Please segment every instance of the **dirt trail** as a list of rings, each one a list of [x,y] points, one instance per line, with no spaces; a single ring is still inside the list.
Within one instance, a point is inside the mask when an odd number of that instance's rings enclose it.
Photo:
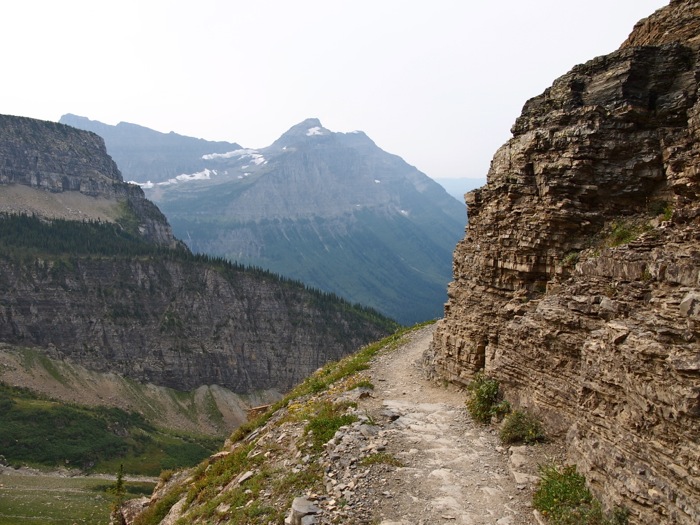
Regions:
[[[388,472],[385,478],[379,479],[381,493],[375,489],[370,495],[375,510],[381,517],[381,525],[423,525],[449,523],[468,525],[474,524],[527,525],[537,523],[530,504],[538,464],[556,449],[551,447],[501,447],[494,429],[472,422],[465,408],[466,392],[452,386],[444,386],[427,380],[421,365],[421,359],[431,340],[433,329],[432,325],[415,333],[410,342],[395,351],[378,358],[369,371],[375,388],[371,397],[361,401],[360,408],[377,421],[382,421],[380,435],[386,442],[386,452],[399,459],[404,466]]]

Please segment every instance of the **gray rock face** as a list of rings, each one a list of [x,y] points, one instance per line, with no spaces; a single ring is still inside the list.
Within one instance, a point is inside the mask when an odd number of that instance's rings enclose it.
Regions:
[[[12,344],[42,348],[53,357],[73,360],[93,370],[115,372],[141,381],[183,390],[214,384],[222,385],[238,393],[248,393],[263,389],[286,390],[328,361],[337,359],[384,335],[386,330],[350,310],[348,305],[308,291],[298,284],[243,270],[231,271],[192,261],[157,259],[124,260],[75,258],[67,264],[38,261],[22,269],[1,259],[0,340]]]
[[[107,199],[117,205],[122,204],[128,214],[133,215],[138,224],[138,232],[149,241],[168,246],[177,245],[166,219],[157,207],[145,199],[143,192],[138,186],[125,184],[115,162],[107,154],[103,140],[99,136],[61,124],[14,116],[0,115],[0,185],[21,185],[53,193],[76,192],[88,197]]]
[[[698,523],[700,505],[700,370],[697,357],[700,350],[700,329],[695,312],[700,283],[700,180],[698,176],[700,109],[697,78],[700,1],[678,1],[639,24],[621,50],[574,68],[541,95],[527,102],[512,130],[515,136],[494,155],[486,187],[466,195],[470,220],[465,237],[454,252],[454,282],[450,284],[444,320],[437,329],[429,358],[437,374],[465,384],[481,369],[500,380],[511,402],[539,413],[551,430],[567,434],[571,453],[597,494],[609,505],[619,504],[631,510],[630,523]]]

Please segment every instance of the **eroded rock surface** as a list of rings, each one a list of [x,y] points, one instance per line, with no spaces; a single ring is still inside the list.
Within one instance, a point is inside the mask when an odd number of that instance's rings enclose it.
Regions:
[[[55,194],[73,194],[68,206],[76,206],[78,196],[83,197],[79,205],[84,208],[89,199],[99,204],[100,213],[77,218],[114,221],[127,210],[137,220],[139,233],[152,242],[173,247],[180,243],[174,239],[170,226],[162,213],[153,203],[145,199],[144,193],[138,186],[124,183],[116,164],[107,153],[103,140],[95,134],[61,124],[16,116],[0,115],[0,211],[21,212],[54,218],[63,215],[50,208],[45,201],[56,204]],[[15,207],[20,201],[14,186],[23,186],[44,191],[46,195],[37,194],[32,198],[41,202],[21,208]],[[112,204],[111,214],[105,201]]]
[[[620,50],[575,67],[541,95],[528,101],[512,129],[513,138],[494,155],[486,186],[466,195],[470,220],[466,234],[455,250],[448,303],[427,357],[437,375],[464,384],[481,368],[501,381],[511,402],[540,414],[551,430],[567,435],[570,453],[604,502],[629,508],[631,523],[696,523],[700,521],[700,332],[697,299],[700,288],[700,141],[700,104],[698,97],[700,1],[676,1],[639,24]]]

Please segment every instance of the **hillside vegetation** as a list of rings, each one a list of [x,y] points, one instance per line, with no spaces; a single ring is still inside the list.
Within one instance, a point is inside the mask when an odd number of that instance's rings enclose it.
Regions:
[[[282,522],[294,498],[300,494],[322,489],[324,474],[318,459],[324,450],[324,446],[341,426],[348,425],[364,416],[353,410],[357,405],[350,398],[343,400],[343,393],[373,387],[361,373],[368,368],[371,359],[381,353],[389,352],[398,347],[404,338],[423,325],[403,330],[363,348],[358,352],[318,370],[260,416],[237,429],[228,440],[222,451],[205,460],[193,469],[163,476],[148,504],[134,523],[138,525],[157,525],[177,505],[170,518],[181,523],[203,523],[224,519],[231,523],[264,524]]]
[[[206,436],[181,434],[157,428],[139,414],[115,408],[82,406],[55,401],[28,391],[0,384],[0,449],[7,463],[15,467],[28,466],[46,468],[70,468],[88,472],[116,473],[121,463],[127,473],[156,476],[163,470],[191,466],[207,456],[221,444],[220,440]]]

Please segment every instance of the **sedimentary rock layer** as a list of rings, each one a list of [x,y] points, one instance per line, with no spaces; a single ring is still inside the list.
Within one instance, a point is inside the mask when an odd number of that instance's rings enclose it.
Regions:
[[[437,328],[430,355],[436,374],[464,384],[480,369],[499,379],[510,402],[540,414],[551,431],[566,434],[571,454],[605,503],[629,508],[631,523],[696,523],[700,522],[700,145],[700,103],[698,96],[700,1],[678,1],[639,23],[620,50],[571,69],[541,95],[528,101],[512,129],[513,138],[495,153],[486,186],[467,195],[469,223],[465,237],[456,248],[445,318]]]
[[[69,360],[99,372],[113,372],[143,382],[185,390],[216,384],[241,394],[270,389],[285,391],[328,361],[337,359],[384,335],[385,331],[338,300],[309,292],[300,285],[251,271],[227,269],[188,260],[144,257],[130,260],[100,257],[50,261],[37,260],[22,267],[0,258],[0,341],[19,346],[40,348],[52,358]]]

